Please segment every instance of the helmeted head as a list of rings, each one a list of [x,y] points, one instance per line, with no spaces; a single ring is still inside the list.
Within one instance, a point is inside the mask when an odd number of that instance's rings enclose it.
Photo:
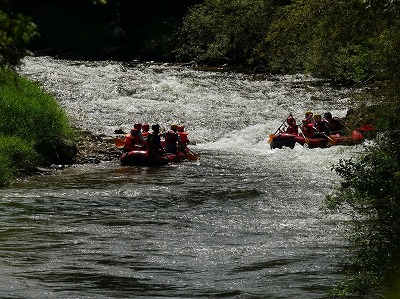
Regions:
[[[332,114],[330,112],[326,112],[326,114],[325,112],[323,117],[327,120],[331,120],[332,118]]]
[[[133,128],[137,130],[141,130],[142,126],[142,124],[141,123],[137,123],[133,125],[135,126]]]
[[[181,125],[177,127],[177,131],[180,132],[184,132],[184,127],[185,126]]]
[[[142,131],[147,131],[145,132],[149,131],[150,126],[148,125],[150,124],[143,124],[142,127]]]
[[[176,124],[172,124],[170,127],[170,129],[174,131],[175,133],[177,131],[178,127]]]
[[[286,122],[290,125],[295,125],[296,124],[295,119],[291,116],[289,116],[286,121],[288,121]]]
[[[153,124],[155,125],[151,125],[153,126],[151,127],[153,131],[154,132],[158,133],[160,130],[160,126],[157,124]]]
[[[306,112],[305,113],[305,117],[308,118],[313,116],[313,112],[309,111],[308,111]]]
[[[314,119],[316,122],[320,122],[322,119],[321,115],[320,114],[316,114],[314,115]]]

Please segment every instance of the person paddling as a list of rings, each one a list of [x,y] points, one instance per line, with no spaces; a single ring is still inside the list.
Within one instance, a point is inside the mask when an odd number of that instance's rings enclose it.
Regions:
[[[130,130],[130,133],[125,136],[124,145],[124,146],[123,150],[128,152],[129,151],[135,150],[142,149],[142,148],[144,141],[141,131],[142,125],[141,123],[135,123],[133,129]]]
[[[342,121],[337,117],[332,117],[332,115],[330,112],[326,112],[325,114],[324,112],[324,119],[326,122],[330,130],[331,135],[332,134],[335,134],[344,135],[344,126]]]
[[[152,128],[152,133],[149,133],[147,139],[147,148],[148,156],[153,157],[157,156],[161,156],[165,153],[161,144],[160,133],[160,127],[158,124],[154,124],[151,128]]]
[[[292,115],[288,115],[290,116],[286,119],[286,121],[288,125],[285,131],[285,133],[291,134],[294,135],[298,135],[298,125],[297,127],[296,122]]]
[[[164,134],[165,142],[165,151],[168,153],[176,153],[178,148],[178,142],[180,141],[180,137],[177,133],[178,126],[174,124],[170,126],[170,130]]]
[[[143,124],[142,127],[142,135],[145,141],[146,141],[147,137],[148,136],[150,127],[149,124]]]
[[[327,123],[322,120],[322,116],[319,114],[315,114],[314,117],[315,124],[314,129],[315,127],[315,132],[314,136],[320,138],[325,138],[329,137],[330,133],[329,127],[328,127]]]
[[[185,126],[181,125],[177,127],[177,132],[180,138],[180,142],[179,140],[178,144],[181,151],[185,149],[190,142],[188,138],[188,132],[185,132],[184,127]]]
[[[310,124],[307,119],[303,119],[302,122],[302,124],[300,128],[301,131],[305,138],[306,137],[313,137],[314,135],[314,128],[313,124]]]
[[[314,126],[315,122],[315,121],[313,117],[314,115],[312,111],[306,111],[305,114],[305,118],[309,124],[313,124]]]

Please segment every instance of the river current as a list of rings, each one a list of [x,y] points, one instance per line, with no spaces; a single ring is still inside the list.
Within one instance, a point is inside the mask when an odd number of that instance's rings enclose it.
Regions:
[[[268,138],[291,112],[299,122],[306,110],[322,113],[329,111],[343,118],[349,105],[347,90],[337,89],[306,76],[257,76],[231,72],[195,70],[190,68],[166,65],[108,62],[63,61],[46,57],[36,58],[26,58],[20,72],[41,85],[48,92],[54,95],[70,117],[73,124],[97,134],[112,136],[115,129],[129,130],[135,122],[159,123],[163,128],[175,123],[185,125],[192,143],[190,147],[201,155],[200,160],[159,167],[121,167],[117,160],[90,165],[77,165],[51,175],[31,177],[0,190],[0,228],[1,298],[320,298],[324,298],[327,291],[341,278],[339,265],[345,257],[343,216],[323,212],[323,200],[338,184],[338,176],[330,170],[333,165],[362,151],[362,146],[351,147],[337,146],[325,149],[307,149],[297,145],[294,149],[270,149]]]

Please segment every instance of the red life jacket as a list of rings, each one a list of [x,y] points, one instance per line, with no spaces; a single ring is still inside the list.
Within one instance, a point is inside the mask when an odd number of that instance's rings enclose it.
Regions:
[[[171,143],[173,144],[177,142],[178,140],[178,134],[171,130],[169,131],[165,134],[165,143]]]
[[[126,135],[124,140],[125,146],[124,146],[127,150],[131,150],[135,149],[135,146],[142,146],[143,144],[141,139],[139,135],[138,134],[138,130],[135,129],[131,131],[131,133]]]
[[[307,137],[312,137],[314,134],[314,128],[313,130],[312,126],[305,125],[307,126],[303,126],[301,130],[302,130],[302,131],[306,138]]]
[[[146,139],[149,134],[149,131],[142,131],[143,138]]]
[[[125,141],[124,139],[125,146],[126,146],[132,145],[132,140],[133,138],[131,134],[127,134],[126,136],[125,134]]]
[[[178,132],[179,136],[180,136],[180,140],[181,142],[186,144],[188,141],[188,132]]]

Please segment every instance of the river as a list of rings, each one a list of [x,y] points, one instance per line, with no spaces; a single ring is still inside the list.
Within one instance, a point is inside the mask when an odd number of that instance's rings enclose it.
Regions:
[[[201,155],[202,159],[163,167],[123,167],[116,161],[70,167],[53,175],[37,176],[13,183],[10,187],[0,189],[1,228],[0,232],[1,298],[320,298],[325,298],[325,293],[341,278],[339,265],[346,255],[341,216],[322,211],[324,197],[338,184],[338,177],[330,168],[341,159],[350,157],[363,150],[361,146],[350,147],[338,146],[325,149],[308,149],[298,146],[293,149],[269,149],[268,139],[291,111],[299,122],[307,109],[322,113],[329,111],[338,116],[344,116],[349,105],[346,91],[305,76],[258,76],[232,72],[197,70],[185,67],[139,63],[64,61],[45,57],[35,58],[26,58],[20,72],[40,84],[57,98],[76,126],[111,137],[116,128],[128,129],[136,122],[159,123],[163,128],[174,122],[185,125],[192,143],[190,147]]]

